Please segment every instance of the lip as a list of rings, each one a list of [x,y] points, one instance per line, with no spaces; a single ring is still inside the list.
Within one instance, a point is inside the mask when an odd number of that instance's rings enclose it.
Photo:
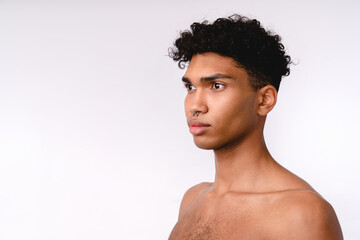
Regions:
[[[191,134],[196,135],[200,135],[204,133],[204,132],[210,128],[210,125],[205,123],[203,123],[197,120],[189,120],[188,123],[189,129]]]

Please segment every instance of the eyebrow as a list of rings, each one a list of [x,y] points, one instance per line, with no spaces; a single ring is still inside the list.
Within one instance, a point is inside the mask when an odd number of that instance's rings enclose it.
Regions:
[[[201,83],[213,81],[217,79],[225,79],[223,78],[230,79],[234,79],[230,76],[225,74],[222,74],[218,73],[207,77],[205,77],[200,78]],[[184,76],[183,78],[182,76],[182,81],[186,83],[191,83],[190,79]]]

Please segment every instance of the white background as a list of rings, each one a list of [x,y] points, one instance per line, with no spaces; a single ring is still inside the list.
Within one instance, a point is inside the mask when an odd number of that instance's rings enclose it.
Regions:
[[[269,115],[265,133],[269,148],[275,158],[286,167],[306,180],[332,204],[336,211],[346,239],[360,239],[360,222],[359,105],[360,5],[359,1],[255,1],[251,0],[213,1],[130,1],[0,1],[0,240],[143,239],[166,239],[176,221],[181,198],[186,189],[202,181],[212,181],[214,173],[212,152],[196,149],[186,126],[183,108],[184,89],[181,82],[183,72],[166,54],[181,29],[186,29],[193,21],[212,20],[238,13],[257,18],[266,27],[280,34],[289,53],[298,65],[292,67],[291,75],[283,80],[276,109]]]

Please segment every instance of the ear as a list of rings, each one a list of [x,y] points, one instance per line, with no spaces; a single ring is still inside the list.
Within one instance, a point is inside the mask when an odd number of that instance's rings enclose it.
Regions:
[[[277,99],[277,91],[274,86],[270,85],[268,85],[258,90],[257,94],[258,96],[258,107],[257,112],[259,116],[265,116],[272,110],[276,103]]]

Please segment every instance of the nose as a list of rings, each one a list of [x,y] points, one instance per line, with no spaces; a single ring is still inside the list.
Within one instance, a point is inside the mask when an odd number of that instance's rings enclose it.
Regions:
[[[191,115],[194,116],[199,116],[199,114],[203,114],[207,112],[208,110],[207,102],[206,99],[206,95],[203,91],[199,90],[195,90],[197,91],[191,94],[188,94],[185,100],[185,106],[187,114],[190,112]]]

